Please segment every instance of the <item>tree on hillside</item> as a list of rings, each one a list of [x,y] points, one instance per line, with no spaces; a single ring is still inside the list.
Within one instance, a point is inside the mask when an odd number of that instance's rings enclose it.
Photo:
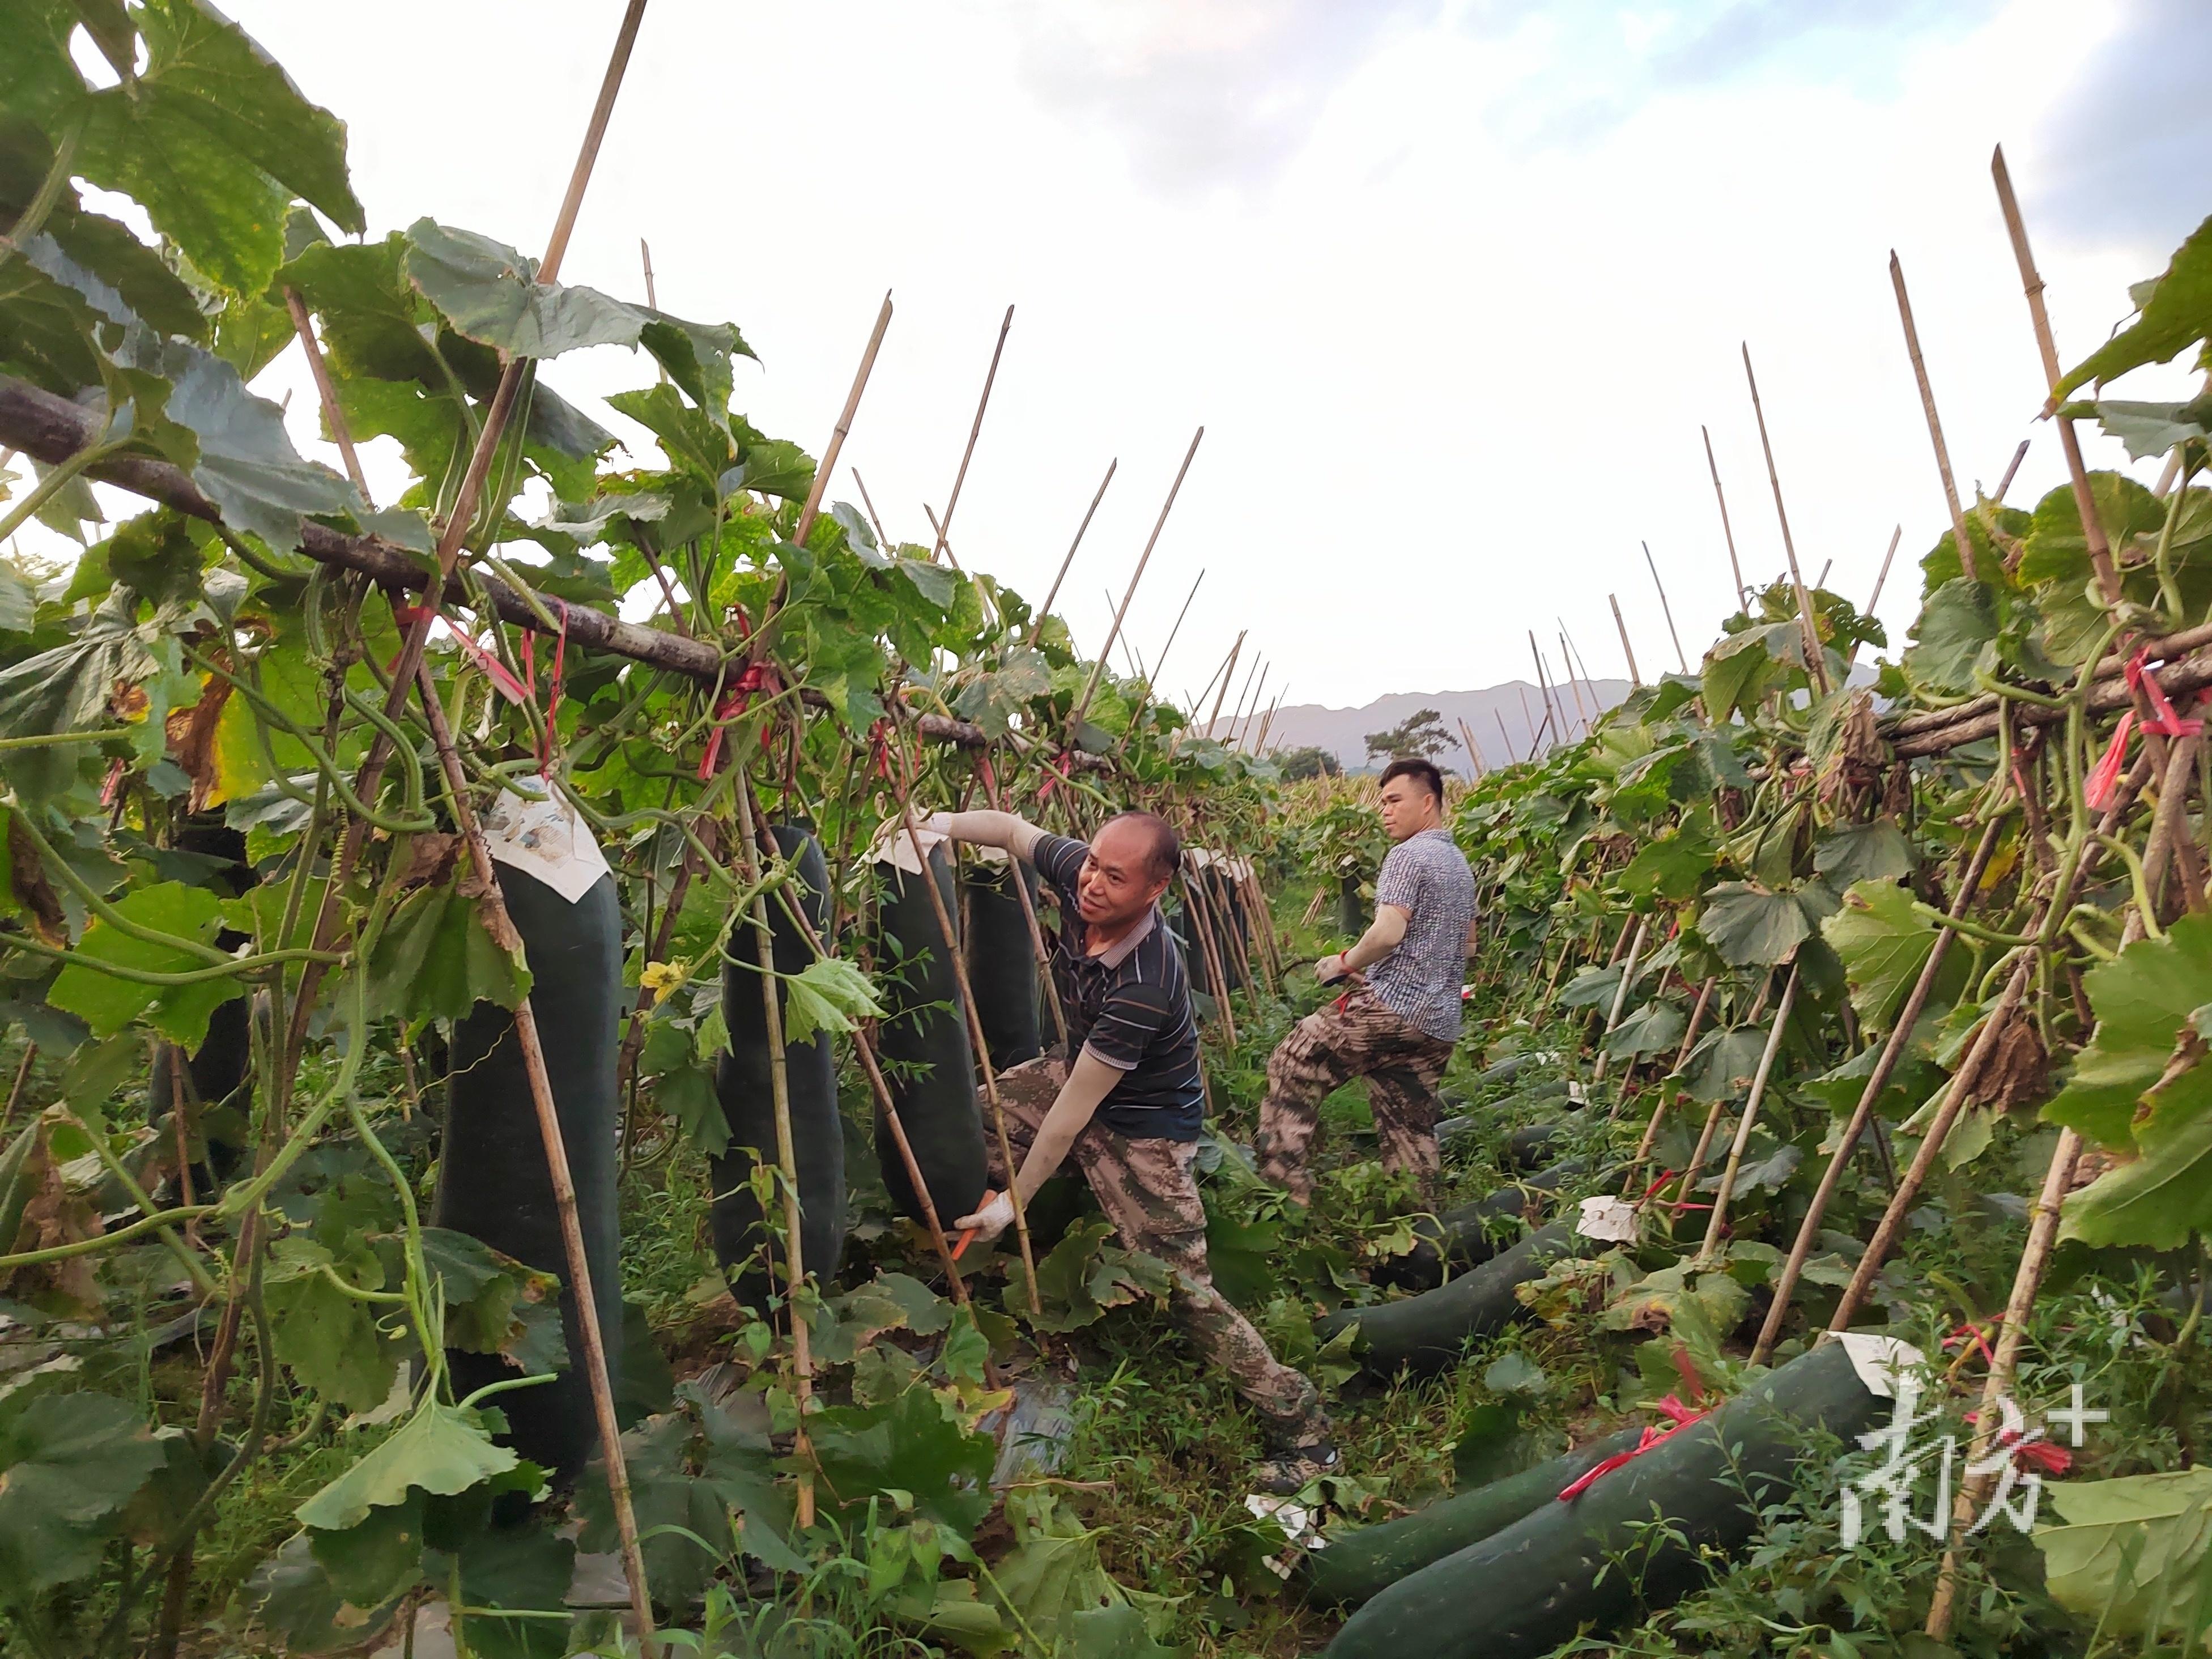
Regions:
[[[1433,760],[1437,755],[1462,746],[1460,739],[1445,730],[1439,710],[1423,708],[1390,730],[1366,735],[1364,740],[1370,760],[1413,757]]]
[[[1343,767],[1334,754],[1318,745],[1310,744],[1278,752],[1273,757],[1285,780],[1293,781],[1319,776],[1334,776],[1341,774]]]

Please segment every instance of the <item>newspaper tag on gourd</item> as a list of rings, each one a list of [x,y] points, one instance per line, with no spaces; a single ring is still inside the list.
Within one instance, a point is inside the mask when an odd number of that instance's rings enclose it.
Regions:
[[[1601,1242],[1632,1244],[1638,1239],[1640,1226],[1639,1212],[1635,1205],[1619,1197],[1602,1195],[1582,1200],[1576,1231],[1577,1236]]]
[[[589,827],[574,807],[555,790],[540,798],[503,789],[479,820],[494,860],[538,879],[574,905],[608,872],[610,866]]]
[[[870,849],[869,859],[872,863],[890,866],[903,873],[918,876],[922,873],[922,860],[949,838],[924,826],[922,815],[916,813],[915,833],[909,834],[903,817],[890,819],[882,827]],[[921,851],[918,856],[915,845],[918,839]]]
[[[1843,1346],[1862,1384],[1876,1397],[1892,1399],[1898,1397],[1899,1375],[1914,1370],[1925,1363],[1923,1352],[1910,1343],[1874,1333],[1843,1332],[1832,1338]]]

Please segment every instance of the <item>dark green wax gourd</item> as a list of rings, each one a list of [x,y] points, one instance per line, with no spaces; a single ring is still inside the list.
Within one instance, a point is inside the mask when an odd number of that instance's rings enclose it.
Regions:
[[[596,1449],[598,1437],[574,1295],[548,1163],[511,1012],[482,1001],[453,1027],[447,1086],[447,1107],[433,1220],[562,1279],[562,1314],[569,1362],[556,1380],[498,1395],[512,1446],[526,1459],[573,1477]],[[613,876],[604,875],[574,903],[528,873],[503,864],[498,872],[507,908],[522,939],[532,978],[530,997],[569,1164],[599,1328],[610,1370],[618,1368],[624,1345],[617,1189],[618,1024],[624,1009],[622,917]],[[447,1351],[455,1395],[517,1374],[500,1356]]]
[[[1668,1607],[1705,1582],[1701,1551],[1737,1552],[1759,1533],[1759,1509],[1788,1498],[1804,1471],[1800,1465],[1814,1430],[1846,1443],[1887,1416],[1890,1402],[1863,1382],[1846,1346],[1832,1340],[1752,1382],[1740,1396],[1601,1478],[1571,1501],[1544,1503],[1510,1525],[1382,1589],[1346,1623],[1327,1650],[1328,1659],[1534,1659],[1586,1630],[1601,1640],[1645,1609]],[[1638,1570],[1623,1574],[1621,1557],[1632,1556]]]
[[[1303,1571],[1310,1598],[1328,1604],[1355,1605],[1373,1597],[1409,1574],[1485,1539],[1557,1499],[1557,1493],[1600,1462],[1636,1446],[1644,1431],[1640,1425],[1605,1437],[1534,1467],[1434,1503],[1394,1521],[1359,1528],[1333,1539],[1328,1547],[1305,1556]]]
[[[1483,1198],[1433,1217],[1418,1216],[1412,1224],[1417,1243],[1414,1253],[1398,1261],[1395,1273],[1376,1273],[1374,1279],[1419,1290],[1432,1288],[1442,1281],[1443,1263],[1449,1262],[1455,1270],[1484,1264],[1499,1254],[1501,1244],[1491,1231],[1492,1224],[1510,1219],[1534,1225],[1568,1183],[1580,1181],[1592,1169],[1589,1159],[1570,1158],[1497,1189]]]
[[[185,1097],[198,1109],[189,1115],[205,1142],[208,1162],[192,1166],[194,1192],[203,1197],[234,1174],[246,1143],[252,1111],[251,995],[240,994],[214,1008],[204,1042],[188,1058],[185,1068]],[[215,883],[234,897],[241,896],[255,884],[243,833],[225,824],[219,812],[186,817],[172,837],[176,850],[222,864],[211,872]],[[149,1081],[148,1122],[157,1122],[174,1108],[176,1092],[170,1069],[174,1048],[167,1043],[159,1044]],[[250,942],[250,936],[225,927],[215,939],[220,948],[230,951]]]
[[[1486,1262],[1433,1290],[1401,1300],[1340,1310],[1319,1322],[1320,1339],[1326,1343],[1351,1324],[1359,1327],[1364,1343],[1358,1356],[1362,1367],[1376,1376],[1390,1377],[1402,1367],[1419,1372],[1434,1372],[1457,1364],[1469,1339],[1499,1328],[1525,1312],[1515,1292],[1520,1285],[1542,1278],[1553,1261],[1602,1247],[1576,1234],[1577,1221],[1568,1218],[1548,1224]]]
[[[731,1044],[717,1066],[716,1090],[730,1135],[726,1152],[713,1160],[712,1227],[717,1256],[738,1302],[765,1313],[768,1297],[787,1286],[782,1256],[762,1224],[761,1206],[750,1184],[757,1154],[773,1166],[778,1160],[771,1065],[756,931],[748,915],[741,916],[730,933],[723,972],[723,1007]],[[786,1042],[787,1088],[801,1212],[802,1266],[822,1284],[830,1283],[838,1269],[846,1237],[844,1144],[830,1036],[824,1031],[801,1043]],[[783,856],[793,863],[799,881],[783,890],[819,938],[828,878],[823,851],[813,836],[799,828],[778,824],[773,831]],[[811,948],[781,902],[771,896],[769,906],[773,957],[778,973],[798,975],[814,959]],[[781,1197],[771,1200],[781,1222]]]
[[[1364,932],[1367,923],[1365,908],[1361,896],[1359,878],[1353,875],[1340,876],[1338,899],[1338,932],[1355,939]]]
[[[1012,884],[1020,879],[1035,896],[1034,880],[1027,866],[1013,860],[994,865],[975,857],[967,864],[962,881],[967,920],[964,944],[968,975],[976,1000],[976,1009],[993,1066],[1000,1072],[1042,1054],[1037,960],[1021,896]]]
[[[873,954],[890,1014],[878,1026],[878,1045],[902,1123],[941,1223],[970,1212],[983,1196],[988,1181],[984,1133],[973,1056],[951,952],[921,877],[881,862]],[[921,1210],[888,1128],[877,1124],[878,1159],[889,1194],[903,1214],[920,1220]],[[931,849],[928,866],[949,914],[954,914],[955,894],[943,844]]]

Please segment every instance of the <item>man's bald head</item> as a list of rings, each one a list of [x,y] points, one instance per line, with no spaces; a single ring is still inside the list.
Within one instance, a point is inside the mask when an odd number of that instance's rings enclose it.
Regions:
[[[1102,838],[1109,831],[1143,836],[1149,855],[1149,871],[1153,878],[1162,883],[1170,882],[1180,869],[1181,846],[1179,833],[1164,818],[1148,811],[1133,810],[1119,813],[1101,826],[1097,837]]]

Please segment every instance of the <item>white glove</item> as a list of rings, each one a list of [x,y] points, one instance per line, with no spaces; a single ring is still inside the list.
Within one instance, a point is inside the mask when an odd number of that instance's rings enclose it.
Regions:
[[[996,1239],[1014,1222],[1014,1210],[1010,1194],[994,1192],[975,1212],[958,1218],[954,1224],[957,1231],[965,1232],[972,1230],[981,1242],[988,1243]]]
[[[952,835],[952,823],[954,814],[945,811],[934,811],[917,821],[917,827],[925,833],[951,838]]]

